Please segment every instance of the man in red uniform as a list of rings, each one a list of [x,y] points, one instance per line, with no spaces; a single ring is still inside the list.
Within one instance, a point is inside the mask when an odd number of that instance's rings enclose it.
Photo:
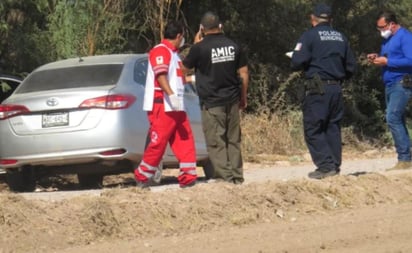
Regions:
[[[196,169],[196,159],[194,141],[192,132],[188,118],[184,109],[184,76],[180,67],[181,61],[178,55],[178,48],[184,44],[184,38],[183,25],[175,20],[166,25],[164,35],[164,39],[149,52],[149,60],[144,101],[144,110],[148,112],[148,117],[150,124],[149,135],[150,141],[145,151],[141,162],[134,172],[135,178],[138,186],[143,187],[147,187],[153,182],[159,182],[161,173],[159,165],[168,143],[170,144],[172,150],[179,161],[180,173],[178,177],[179,185],[183,187],[191,186],[195,184],[197,178]]]

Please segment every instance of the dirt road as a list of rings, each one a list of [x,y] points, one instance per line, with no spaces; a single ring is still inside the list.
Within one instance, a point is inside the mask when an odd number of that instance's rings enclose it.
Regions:
[[[221,253],[235,252],[239,253],[294,252],[345,252],[349,253],[358,252],[412,252],[412,244],[410,240],[412,233],[412,218],[411,220],[412,208],[410,204],[401,205],[383,205],[378,208],[374,207],[366,207],[354,210],[341,211],[331,214],[325,214],[311,215],[287,221],[274,223],[270,222],[237,227],[223,227],[215,230],[165,237],[138,238],[129,240],[117,240],[84,247],[77,247],[62,251],[66,253],[85,252],[99,252],[103,253],[120,252],[168,252],[172,253],[185,252],[210,253],[210,252]]]
[[[165,177],[166,184],[145,191],[131,186],[129,175],[107,179],[105,184],[112,186],[103,190],[45,192],[25,194],[14,194],[4,191],[0,195],[0,252],[147,252],[338,252],[412,252],[412,193],[412,171],[385,172],[385,168],[392,166],[396,162],[393,156],[384,156],[371,159],[345,160],[342,169],[343,175],[321,180],[310,180],[305,176],[314,167],[309,163],[291,164],[287,161],[267,164],[247,164],[245,170],[246,183],[240,186],[223,183],[200,183],[189,189],[178,189],[172,175]]]

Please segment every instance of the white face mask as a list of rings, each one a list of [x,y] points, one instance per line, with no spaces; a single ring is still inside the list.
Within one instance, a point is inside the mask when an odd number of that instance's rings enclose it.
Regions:
[[[185,43],[185,38],[183,37],[180,43],[179,48],[183,47]]]
[[[382,31],[381,32],[381,37],[383,37],[385,39],[389,38],[392,34],[392,31],[390,30],[390,26],[389,29]]]

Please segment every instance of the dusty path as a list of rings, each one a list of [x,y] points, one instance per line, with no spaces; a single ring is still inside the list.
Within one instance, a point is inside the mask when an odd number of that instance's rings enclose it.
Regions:
[[[153,253],[170,252],[254,252],[258,253],[277,252],[412,252],[412,170],[385,172],[385,168],[393,166],[396,161],[393,156],[384,156],[372,159],[345,160],[342,167],[342,175],[320,181],[308,179],[306,174],[314,168],[310,162],[291,165],[287,161],[268,164],[245,164],[246,183],[239,186],[223,183],[208,183],[202,182],[191,188],[182,190],[171,180],[169,184],[153,187],[149,190],[140,190],[125,182],[131,182],[130,174],[120,178],[124,183],[115,183],[115,179],[108,179],[107,184],[116,186],[102,190],[43,192],[15,194],[4,191],[0,195],[0,253],[7,252],[92,252],[149,252]]]
[[[280,162],[259,164],[253,163],[245,163],[245,169],[244,173],[245,179],[245,184],[264,182],[272,180],[278,180],[283,181],[301,179],[308,179],[307,174],[315,168],[311,162],[300,163],[295,165],[285,161]],[[392,157],[382,157],[371,159],[361,159],[345,160],[342,165],[341,170],[341,175],[360,174],[373,172],[380,173],[384,173],[386,168],[392,167],[396,163],[396,159]],[[96,190],[66,191],[39,192],[29,193],[23,193],[20,195],[30,199],[53,200],[52,201],[75,197],[81,195],[96,196],[100,196],[103,190]],[[168,190],[180,190],[178,186],[177,182],[171,183],[167,182],[161,185],[151,187],[151,191],[158,192]],[[121,179],[129,184],[134,181],[131,174],[129,175],[124,175]],[[168,175],[177,175],[178,171],[174,170],[170,172],[164,172]],[[202,172],[199,168],[198,174],[202,174]],[[201,184],[206,182],[202,181],[198,182]],[[399,172],[390,172],[393,174]]]
[[[254,224],[242,227],[224,227],[218,230],[191,234],[184,234],[180,236],[162,237],[155,237],[142,239],[113,241],[85,247],[73,248],[62,252],[68,253],[83,252],[98,252],[102,253],[123,252],[158,252],[181,253],[187,252],[208,253],[212,252],[219,253],[226,253],[235,252],[239,253],[294,252],[300,253],[323,252],[345,252],[349,253],[358,252],[412,252],[412,243],[410,239],[412,235],[412,204],[404,205],[383,205],[379,207],[367,207],[355,210],[342,211],[326,215],[320,214],[302,218],[291,222]]]

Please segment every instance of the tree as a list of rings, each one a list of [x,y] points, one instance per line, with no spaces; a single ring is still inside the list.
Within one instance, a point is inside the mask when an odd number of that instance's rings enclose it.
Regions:
[[[54,11],[49,16],[51,39],[55,48],[57,58],[65,58],[78,56],[91,55],[106,53],[114,53],[120,51],[126,43],[122,35],[121,30],[123,24],[125,0],[91,0],[87,1],[79,0],[63,0],[56,3]]]
[[[49,49],[45,49],[45,45],[49,45],[47,32],[45,32],[46,28],[46,21],[47,13],[45,10],[45,0],[4,0],[0,2],[0,35],[1,39],[0,44],[0,71],[11,73],[16,75],[31,71],[33,67],[38,65],[43,62],[48,58],[48,53]]]

